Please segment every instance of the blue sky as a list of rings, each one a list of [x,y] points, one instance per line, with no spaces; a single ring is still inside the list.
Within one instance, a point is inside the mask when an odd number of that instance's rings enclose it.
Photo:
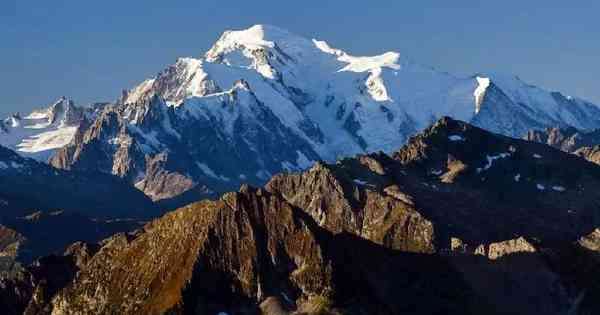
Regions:
[[[376,54],[393,50],[420,62],[448,72],[465,75],[493,71],[516,74],[532,84],[578,96],[600,103],[600,24],[598,20],[600,1],[426,1],[311,1],[267,1],[205,0],[201,1],[107,0],[102,1],[30,0],[1,0],[0,5],[0,114],[16,111],[24,112],[50,102],[62,95],[70,96],[80,103],[115,100],[121,91],[156,73],[182,56],[198,56],[204,53],[224,30],[244,28],[258,23],[275,25],[307,37],[326,40],[333,46],[355,54]]]

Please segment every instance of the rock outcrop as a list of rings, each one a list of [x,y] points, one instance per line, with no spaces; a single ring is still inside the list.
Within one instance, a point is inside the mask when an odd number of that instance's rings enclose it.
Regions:
[[[598,164],[600,164],[600,145],[595,145],[597,146],[589,147],[583,147],[575,151],[574,154],[575,154],[582,157],[591,162]]]

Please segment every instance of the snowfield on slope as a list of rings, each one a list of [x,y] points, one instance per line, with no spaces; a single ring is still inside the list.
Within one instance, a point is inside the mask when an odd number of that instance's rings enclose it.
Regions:
[[[64,98],[61,98],[47,109],[34,111],[23,118],[17,114],[11,116],[0,122],[5,129],[0,128],[0,145],[5,146],[14,150],[24,156],[46,162],[56,149],[63,147],[70,143],[78,129],[79,125],[79,114],[74,108],[72,102]]]

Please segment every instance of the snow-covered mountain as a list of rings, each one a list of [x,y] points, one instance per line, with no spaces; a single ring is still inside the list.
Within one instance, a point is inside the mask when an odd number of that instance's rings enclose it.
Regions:
[[[272,26],[257,25],[246,30],[225,32],[203,58],[183,58],[156,77],[145,81],[130,92],[123,102],[131,103],[153,93],[160,95],[170,105],[177,107],[189,102],[191,98],[202,98],[230,89],[238,79],[244,79],[259,99],[269,106],[283,122],[295,129],[305,120],[313,122],[326,134],[333,133],[337,138],[318,144],[320,153],[330,156],[337,150],[346,155],[348,145],[355,150],[391,150],[405,139],[397,139],[398,128],[408,126],[422,130],[442,115],[449,115],[465,121],[473,121],[492,131],[519,137],[527,131],[523,126],[567,125],[582,129],[590,129],[600,124],[598,107],[586,101],[546,91],[522,82],[518,77],[502,75],[478,75],[462,78],[418,64],[393,52],[371,57],[356,57],[332,47],[324,41],[309,40]],[[363,127],[352,135],[344,135],[344,122],[352,115]],[[356,142],[358,136],[367,140],[364,146]]]
[[[600,127],[600,108],[586,101],[543,90],[525,83],[515,76],[483,75],[462,78],[421,65],[394,52],[370,57],[353,56],[322,41],[306,39],[273,26],[257,25],[245,30],[225,32],[206,54],[199,58],[182,58],[157,75],[126,92],[116,104],[106,107],[90,126],[75,134],[70,145],[61,149],[52,160],[53,165],[64,168],[90,168],[112,173],[126,178],[155,199],[171,198],[187,191],[211,192],[231,189],[243,182],[261,184],[271,175],[282,170],[302,169],[319,159],[332,161],[339,157],[380,150],[389,152],[398,148],[412,135],[443,116],[450,116],[503,135],[520,137],[530,129],[570,126],[585,130]]]
[[[14,114],[0,121],[0,145],[8,147],[27,157],[33,158],[42,161],[47,161],[56,149],[63,147],[70,143],[84,118],[93,116],[94,111],[100,108],[82,108],[75,105],[73,101],[64,97],[62,97],[46,108],[34,111],[25,116],[18,114]]]

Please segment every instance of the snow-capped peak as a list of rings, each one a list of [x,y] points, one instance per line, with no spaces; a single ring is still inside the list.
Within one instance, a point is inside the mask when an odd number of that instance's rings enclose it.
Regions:
[[[167,104],[177,108],[192,98],[196,108],[217,102],[236,93],[231,93],[240,88],[238,82],[247,82],[258,102],[265,105],[289,128],[304,138],[326,159],[348,153],[357,153],[363,150],[392,150],[398,147],[415,131],[422,129],[441,116],[448,116],[473,123],[492,131],[517,137],[534,126],[562,123],[585,129],[600,125],[600,120],[596,119],[597,108],[575,99],[561,101],[553,94],[526,84],[514,76],[482,75],[461,78],[414,62],[396,52],[389,52],[374,56],[355,56],[320,40],[310,40],[273,26],[256,24],[248,29],[225,31],[203,58],[182,58],[153,78],[143,82],[127,94],[125,103],[133,103],[153,95],[161,97]],[[304,130],[312,130],[311,124],[319,128],[306,134]],[[211,106],[211,112],[222,107]]]
[[[286,30],[274,26],[258,24],[243,30],[230,30],[226,31],[206,54],[207,61],[214,61],[225,54],[229,53],[240,48],[251,50],[256,50],[272,48],[279,46],[283,48],[289,48],[289,46],[299,45],[304,46],[308,44],[309,40],[293,34]]]
[[[25,119],[38,121],[37,127],[40,127],[45,124],[50,125],[52,124],[65,125],[80,119],[80,114],[79,109],[75,107],[74,102],[66,97],[62,96],[50,106],[46,108],[33,111],[25,117]]]
[[[255,70],[267,79],[276,79],[279,74],[278,70],[274,67],[273,62],[281,64],[293,59],[301,57],[312,45],[310,41],[302,37],[293,34],[285,30],[273,26],[263,25],[256,25],[244,30],[230,31],[226,31],[205,55],[205,59],[209,62],[220,63],[230,66]]]
[[[283,30],[263,25],[255,25],[247,29],[234,31],[232,30],[225,31],[224,33],[207,54],[207,56],[213,56],[229,49],[235,49],[242,45],[248,48],[254,49],[266,47],[272,48],[275,46],[274,42],[266,39],[270,34],[266,33],[287,33]]]

